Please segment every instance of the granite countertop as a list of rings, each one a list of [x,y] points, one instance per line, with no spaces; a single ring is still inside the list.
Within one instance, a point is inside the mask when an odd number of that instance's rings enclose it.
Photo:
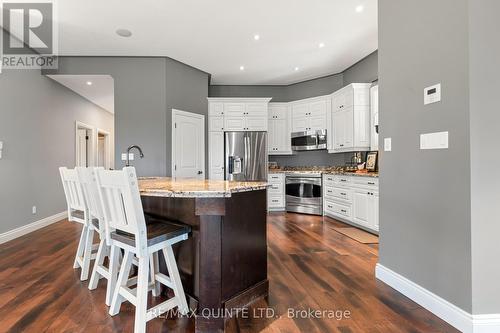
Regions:
[[[268,188],[267,182],[242,182],[234,181],[212,180],[186,179],[176,179],[168,177],[145,177],[139,179],[139,189],[142,196],[170,197],[193,198],[199,198],[230,197],[234,193],[261,190]]]
[[[311,169],[291,170],[281,169],[269,169],[268,172],[271,173],[299,174],[328,174],[339,175],[352,176],[367,177],[378,178],[379,176],[378,172],[367,172],[363,173],[349,172],[339,170],[324,168],[326,169],[320,169],[316,167],[312,167]]]

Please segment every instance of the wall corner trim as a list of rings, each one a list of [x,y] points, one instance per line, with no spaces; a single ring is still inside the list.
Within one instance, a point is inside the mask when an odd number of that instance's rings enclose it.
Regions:
[[[388,285],[412,300],[456,328],[465,333],[491,333],[500,332],[500,314],[473,315],[463,310],[435,294],[388,268],[378,263],[376,266],[375,273],[376,278]]]
[[[0,234],[0,244],[4,243],[22,236],[64,219],[67,217],[67,211],[65,211],[31,223],[17,228]]]

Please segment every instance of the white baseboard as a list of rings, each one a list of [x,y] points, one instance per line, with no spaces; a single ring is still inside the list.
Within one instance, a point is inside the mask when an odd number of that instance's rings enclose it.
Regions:
[[[62,212],[37,221],[6,232],[1,234],[0,235],[0,244],[2,244],[9,241],[42,228],[51,224],[62,220],[67,218],[67,211]]]
[[[375,274],[377,278],[409,298],[464,333],[496,333],[500,332],[500,314],[473,315],[463,310],[435,294],[397,273],[380,264],[377,264]]]

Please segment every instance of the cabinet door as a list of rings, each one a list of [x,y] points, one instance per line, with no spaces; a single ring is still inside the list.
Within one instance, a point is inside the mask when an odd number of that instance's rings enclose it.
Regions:
[[[378,124],[378,117],[379,113],[378,104],[378,85],[374,86],[370,89],[370,109],[371,119],[370,124],[371,140],[371,150],[373,151],[378,150],[378,134],[376,129]]]
[[[353,112],[354,118],[354,142],[353,147],[363,147],[370,148],[370,114],[368,106],[358,106],[354,108],[354,114]]]
[[[269,118],[274,119],[287,119],[287,111],[288,113],[287,106],[285,105],[271,105],[270,103],[269,110]]]
[[[268,104],[266,103],[247,103],[246,106],[246,110],[245,112],[247,116],[252,117],[268,117]]]
[[[220,131],[221,132],[210,132],[209,135],[209,179],[224,179],[224,132]]]
[[[343,120],[345,128],[344,135],[344,144],[343,148],[350,148],[354,146],[354,115],[353,108],[351,107],[341,112],[343,116],[344,120]]]
[[[223,131],[224,129],[224,119],[223,117],[209,116],[209,131]]]
[[[245,115],[246,111],[246,107],[245,103],[225,103],[224,106],[224,114],[225,116],[238,117],[242,117]]]
[[[325,113],[324,115],[314,116],[310,116],[309,123],[310,124],[309,129],[312,130],[323,130],[327,129],[327,117]]]
[[[355,190],[353,197],[353,221],[367,227],[370,227],[370,220],[371,218],[370,213],[370,208],[371,204],[369,204],[370,199],[370,195],[368,191],[362,190]]]
[[[304,104],[297,104],[292,106],[292,117],[295,118],[300,118],[307,117],[309,114],[309,105],[306,103],[302,103]]]
[[[307,116],[304,116],[300,117],[294,117],[292,120],[292,132],[301,132],[309,130],[310,125],[309,127],[310,121],[309,123],[310,118]]]
[[[267,116],[264,116],[260,117],[245,117],[245,123],[246,125],[244,129],[250,131],[267,131],[268,129],[268,121]]]
[[[368,223],[368,227],[374,230],[378,231],[379,229],[379,194],[377,193],[372,193],[369,197],[368,204],[369,218]]]
[[[333,128],[333,138],[334,142],[333,143],[334,149],[343,149],[345,145],[345,134],[346,128],[344,113],[342,112],[336,112],[332,114]]]
[[[247,119],[243,116],[227,116],[227,114],[224,118],[224,129],[227,131],[241,131],[245,130],[246,126],[246,122],[245,119]]]
[[[348,86],[336,92],[332,97],[332,104],[333,110],[334,112],[339,111],[341,111],[350,106],[352,106],[353,102],[353,92],[352,87]]]
[[[291,142],[290,136],[288,132],[287,120],[285,119],[276,119],[275,121],[274,119],[275,141],[275,145],[278,151],[284,152],[285,151],[290,151],[291,149]]]
[[[322,100],[310,103],[309,108],[309,114],[313,117],[317,117],[326,116],[327,110],[327,102],[325,98],[324,100]]]
[[[277,149],[277,135],[275,125],[276,127],[276,120],[272,119],[268,119],[268,152],[269,154],[273,154]]]
[[[223,116],[224,112],[224,103],[220,102],[210,102],[209,105],[209,116],[213,116],[215,117],[219,116]]]

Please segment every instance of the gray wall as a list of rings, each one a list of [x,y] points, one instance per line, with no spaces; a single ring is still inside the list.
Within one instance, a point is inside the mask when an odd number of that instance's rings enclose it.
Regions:
[[[114,78],[115,86],[116,144],[116,169],[125,166],[119,157],[130,145],[136,144],[142,147],[146,158],[141,160],[137,158],[133,163],[141,176],[171,176],[171,108],[207,115],[208,74],[176,61],[168,58],[126,57],[61,57],[59,61],[58,74],[109,74]]]
[[[372,82],[378,79],[378,52],[376,51],[366,57],[347,69],[343,73],[343,82],[344,86],[352,83],[367,82]]]
[[[498,110],[500,103],[500,47],[498,41],[500,2],[496,0],[469,0],[470,72],[470,129],[471,194],[472,266],[472,306],[474,314],[481,314],[500,313],[500,267],[499,263],[500,253],[500,243],[497,238],[500,233],[500,223],[498,223],[498,205],[500,201],[500,178],[486,171],[492,167],[497,169],[500,164],[498,124],[500,124],[500,114]]]
[[[346,85],[356,82],[371,82],[377,79],[378,73],[378,52],[375,51],[341,73],[327,76],[290,85],[277,86],[211,85],[209,89],[209,93],[210,97],[272,97],[272,102],[286,102],[330,94]],[[277,162],[282,166],[308,166],[315,165],[319,166],[338,165],[343,165],[351,160],[353,153],[348,153],[328,154],[327,151],[323,151],[300,152],[292,156],[270,156],[268,160]]]
[[[0,141],[4,142],[3,156],[0,160],[0,233],[8,231],[64,211],[66,206],[58,169],[62,166],[75,167],[75,122],[80,121],[103,129],[113,134],[114,126],[113,115],[90,102],[35,70],[5,70],[0,75]],[[32,206],[37,206],[37,214],[32,216]]]
[[[379,262],[383,265],[469,312],[472,308],[471,293],[471,271],[469,133],[468,50],[468,0],[417,1],[409,0],[379,0],[379,78],[381,141],[386,137],[392,137],[392,152],[380,152],[380,249]],[[419,149],[419,134],[438,131],[450,131],[450,148],[446,150],[431,150],[423,151]],[[423,88],[438,82],[442,83],[442,102],[423,106]]]

